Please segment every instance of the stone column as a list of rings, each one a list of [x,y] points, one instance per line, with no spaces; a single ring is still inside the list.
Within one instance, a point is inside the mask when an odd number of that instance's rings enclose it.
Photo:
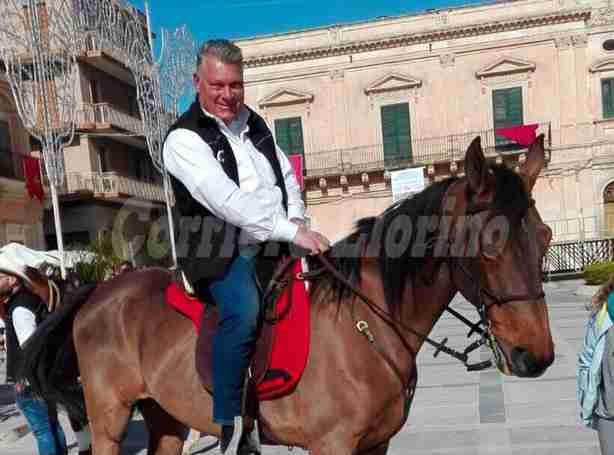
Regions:
[[[587,48],[588,38],[586,34],[579,34],[571,37],[573,46],[575,66],[576,96],[576,140],[583,143],[589,141],[592,136],[592,122],[590,101],[588,71],[587,73],[588,63]]]
[[[335,132],[333,140],[334,144],[331,148],[346,148],[350,145],[349,130],[350,115],[348,105],[348,97],[345,90],[345,72],[341,69],[335,69],[330,71],[329,75],[331,80],[331,94],[329,115],[331,122],[331,130]]]
[[[558,55],[559,90],[558,97],[560,105],[560,118],[561,144],[568,144],[575,143],[576,139],[573,131],[576,123],[576,113],[577,99],[576,92],[577,88],[575,71],[576,67],[574,63],[574,53],[572,47],[572,40],[571,36],[563,36],[555,39],[555,44],[558,50],[557,57]]]

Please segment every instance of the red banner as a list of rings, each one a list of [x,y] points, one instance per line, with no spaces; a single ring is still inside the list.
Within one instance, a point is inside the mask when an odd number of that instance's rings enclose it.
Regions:
[[[42,185],[40,169],[39,159],[31,156],[23,157],[23,163],[26,186],[28,193],[31,198],[37,197],[42,203],[44,196],[44,190]]]
[[[528,146],[532,144],[536,139],[536,131],[538,128],[538,124],[532,124],[528,125],[520,125],[512,127],[506,128],[500,128],[495,130],[496,135],[504,137],[513,141],[523,146]]]
[[[294,170],[297,181],[301,189],[301,191],[304,190],[303,167],[303,156],[299,154],[295,154],[293,155],[289,155],[288,158]]]

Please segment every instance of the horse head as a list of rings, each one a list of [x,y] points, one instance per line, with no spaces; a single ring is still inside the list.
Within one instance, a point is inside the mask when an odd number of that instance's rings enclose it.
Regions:
[[[554,361],[554,347],[549,326],[548,313],[542,285],[542,261],[552,237],[551,229],[542,221],[530,194],[545,163],[543,134],[530,147],[525,160],[516,173],[506,167],[490,164],[484,157],[479,137],[470,145],[465,158],[465,178],[449,189],[446,202],[452,209],[451,213],[455,221],[450,242],[457,249],[450,259],[453,280],[457,288],[478,310],[486,328],[486,333],[498,367],[504,373],[524,377],[536,377],[542,374]]]

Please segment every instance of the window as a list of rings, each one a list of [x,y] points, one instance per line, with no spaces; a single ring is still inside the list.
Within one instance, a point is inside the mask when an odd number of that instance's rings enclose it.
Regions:
[[[99,165],[100,172],[109,172],[112,170],[110,153],[109,149],[105,147],[101,147],[98,151]]]
[[[286,155],[290,155],[297,154],[304,155],[304,145],[301,118],[299,117],[291,117],[293,118],[278,119],[274,121],[276,143]]]
[[[14,163],[11,151],[10,132],[8,122],[0,120],[0,176],[4,177],[15,178],[15,172]]]
[[[408,103],[381,106],[381,116],[384,159],[385,165],[397,165],[404,161],[410,161],[412,156],[409,108]]]
[[[137,157],[133,164],[133,172],[136,179],[141,181],[148,182],[155,182],[155,173],[153,165],[148,155]]]
[[[510,89],[493,90],[492,94],[493,100],[493,107],[494,129],[511,127],[523,124],[523,112],[522,87],[508,88]],[[510,140],[496,135],[496,144],[508,143]]]
[[[614,118],[614,78],[610,78],[608,79],[602,79],[601,83],[602,89],[602,97],[603,119]]]

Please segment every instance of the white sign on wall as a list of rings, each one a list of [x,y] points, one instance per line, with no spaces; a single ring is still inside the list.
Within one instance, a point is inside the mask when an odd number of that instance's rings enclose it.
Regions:
[[[420,192],[425,188],[424,167],[417,167],[415,168],[406,169],[391,172],[391,187],[393,199],[393,203],[410,195]]]

